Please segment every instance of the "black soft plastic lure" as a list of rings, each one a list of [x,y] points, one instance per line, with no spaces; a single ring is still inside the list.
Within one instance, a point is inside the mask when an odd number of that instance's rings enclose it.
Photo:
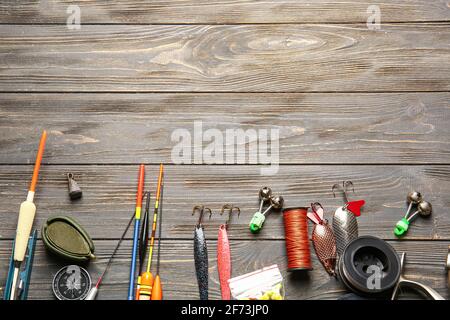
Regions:
[[[196,273],[199,288],[200,300],[208,300],[208,256],[206,240],[204,234],[203,226],[197,225],[195,229],[194,240],[194,254]]]
[[[196,211],[200,211],[200,216],[194,232],[194,257],[196,273],[199,288],[200,300],[208,300],[208,257],[207,246],[203,228],[202,221],[205,210],[210,212],[209,213],[210,218],[212,213],[210,209],[203,206],[194,206],[192,215],[194,215]]]

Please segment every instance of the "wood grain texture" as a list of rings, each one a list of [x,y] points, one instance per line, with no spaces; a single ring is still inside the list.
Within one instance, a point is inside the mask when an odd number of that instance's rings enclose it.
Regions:
[[[210,239],[217,239],[218,226],[227,219],[218,214],[223,204],[231,203],[241,208],[240,219],[234,219],[228,231],[232,237],[242,239],[284,239],[284,230],[282,216],[275,212],[268,216],[263,230],[257,235],[251,234],[248,228],[249,221],[259,206],[258,194],[259,188],[266,185],[272,187],[274,193],[284,195],[286,206],[306,206],[315,201],[321,202],[325,209],[326,218],[330,219],[336,208],[343,204],[343,198],[338,194],[335,200],[331,191],[332,184],[351,179],[354,183],[356,194],[350,195],[351,199],[363,198],[367,202],[362,214],[358,219],[360,234],[372,234],[385,239],[394,239],[393,230],[396,222],[403,216],[406,209],[406,194],[412,190],[418,190],[424,195],[425,199],[433,204],[433,215],[428,219],[418,219],[412,224],[406,239],[430,240],[434,239],[449,240],[450,217],[448,213],[450,206],[448,195],[450,191],[450,166],[435,165],[415,166],[367,166],[363,165],[347,166],[310,166],[292,165],[280,166],[277,176],[260,176],[260,166],[170,166],[165,169],[164,213],[163,237],[174,239],[191,239],[197,218],[192,216],[192,207],[197,204],[205,204],[215,212],[210,221],[205,221],[206,236]],[[119,237],[134,209],[138,165],[118,166],[81,166],[71,165],[51,166],[43,165],[35,199],[38,210],[34,225],[40,228],[49,216],[65,214],[77,219],[95,239],[114,239]],[[12,239],[16,228],[18,205],[24,200],[33,166],[2,166],[0,168],[0,211],[1,239]],[[69,202],[66,178],[66,172],[72,172],[83,191],[83,198],[77,202]],[[154,192],[156,187],[158,166],[147,166],[146,188]]]
[[[241,217],[233,220],[229,230],[233,261],[233,275],[240,275],[277,262],[286,278],[287,299],[335,299],[346,292],[340,283],[327,275],[313,254],[314,270],[306,275],[287,274],[282,215],[271,213],[260,235],[251,235],[247,225],[258,206],[257,190],[266,184],[285,197],[286,206],[304,206],[315,200],[323,203],[328,220],[343,199],[333,197],[330,186],[345,179],[354,181],[356,192],[351,199],[362,198],[368,201],[359,220],[360,235],[370,234],[386,239],[399,251],[408,252],[405,276],[429,285],[449,299],[445,261],[450,240],[450,183],[450,106],[450,2],[446,0],[395,0],[379,3],[366,0],[280,0],[258,1],[254,0],[96,1],[45,0],[41,1],[0,1],[0,190],[0,295],[3,290],[20,201],[24,200],[32,169],[39,132],[46,128],[50,133],[36,195],[37,215],[34,226],[39,228],[49,216],[65,214],[77,219],[95,239],[97,259],[87,266],[95,282],[134,209],[138,162],[150,163],[147,167],[147,189],[155,190],[159,162],[172,163],[172,131],[181,128],[193,132],[194,120],[202,121],[203,129],[280,129],[280,167],[277,176],[261,176],[261,165],[166,165],[161,275],[166,299],[199,299],[194,269],[192,241],[195,218],[191,214],[193,204],[206,204],[216,213],[205,225],[210,261],[210,298],[220,298],[215,255],[218,226],[226,219],[218,214],[222,205],[228,202],[241,207]],[[67,263],[48,254],[39,239],[30,290],[30,299],[53,299],[50,282],[57,270]],[[100,291],[99,299],[125,299],[128,281],[132,237],[129,233]],[[410,190],[420,190],[435,210],[429,219],[416,219],[403,242],[394,238],[393,227],[406,210],[405,195]],[[84,193],[81,201],[69,202],[65,173],[73,172]],[[81,30],[69,30],[66,26],[69,4],[81,6]],[[380,5],[382,29],[369,31],[366,24],[370,4]],[[418,298],[409,292],[403,297]]]
[[[242,1],[228,0],[213,1],[205,0],[182,0],[172,1],[158,0],[146,1],[142,0],[124,1],[92,0],[84,1],[52,0],[30,1],[17,0],[13,2],[8,0],[0,5],[0,22],[5,23],[23,24],[36,23],[66,23],[68,15],[66,11],[68,6],[74,4],[79,6],[81,10],[81,20],[82,24],[97,23],[112,23],[116,24],[127,23],[147,23],[151,24],[176,23],[313,23],[365,22],[370,14],[366,12],[369,6],[375,4],[379,6],[382,14],[382,21],[387,22],[420,21],[450,21],[450,13],[448,1],[442,0],[393,0],[382,2],[363,0],[344,1],[318,0],[274,0],[266,1],[246,0]]]
[[[126,91],[215,92],[308,92],[450,91],[450,85],[450,29],[447,24],[420,24],[384,25],[382,31],[371,31],[364,25],[186,25],[116,26],[86,25],[80,30],[69,30],[64,26],[0,25],[0,32],[0,91],[29,92],[47,91],[54,92]]]
[[[450,144],[448,140],[450,133],[450,93],[340,94],[182,94],[165,93],[155,94],[0,94],[0,164],[27,164],[32,162],[37,145],[37,135],[45,128],[49,133],[47,149],[44,158],[44,162],[55,164],[135,163],[142,161],[149,163],[172,163],[171,153],[179,140],[171,141],[171,135],[177,129],[187,129],[194,137],[194,121],[202,121],[203,131],[213,128],[219,129],[224,135],[227,129],[257,130],[264,129],[279,129],[279,162],[283,164],[402,163],[450,163]],[[248,154],[247,139],[245,143],[237,142],[236,154],[244,156],[241,150]],[[211,142],[204,141],[203,149]],[[224,160],[227,153],[224,148]]]
[[[328,276],[313,253],[312,257],[314,270],[302,275],[287,273],[286,269],[287,265],[284,241],[234,241],[230,237],[232,258],[232,276],[237,276],[274,264],[278,264],[286,281],[286,299],[336,299],[347,292],[339,281]],[[162,242],[161,261],[161,276],[164,293],[164,299],[198,299],[198,291],[193,258],[193,245],[192,240],[171,240]],[[391,243],[398,252],[407,252],[405,276],[428,285],[436,290],[448,300],[449,296],[446,279],[445,262],[449,241],[422,242],[410,241],[402,242],[396,241]],[[54,299],[51,288],[51,282],[58,269],[68,264],[46,252],[41,241],[38,241],[29,294],[29,299]],[[99,292],[98,299],[125,299],[127,290],[131,248],[131,241],[126,241],[121,246],[109,272],[105,278],[102,286]],[[117,241],[95,240],[97,259],[87,267],[94,282],[106,264],[107,260]],[[220,291],[216,260],[216,241],[207,242],[209,254],[209,287],[210,299],[220,299]],[[11,241],[0,241],[0,277],[2,286],[5,278],[9,255],[11,248]],[[416,294],[406,291],[401,294],[401,298],[415,299],[421,297]]]

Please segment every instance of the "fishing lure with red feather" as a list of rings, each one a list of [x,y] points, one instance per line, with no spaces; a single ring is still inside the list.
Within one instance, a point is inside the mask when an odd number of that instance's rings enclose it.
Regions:
[[[361,207],[365,204],[364,200],[349,201],[347,193],[347,189],[351,186],[354,193],[353,183],[350,181],[342,181],[342,187],[338,184],[333,185],[332,190],[334,196],[335,196],[334,189],[341,189],[344,197],[345,205],[337,209],[334,214],[333,219],[332,226],[335,236],[338,256],[342,255],[344,250],[348,243],[358,238],[358,225],[356,217],[361,216]]]
[[[324,211],[322,205],[317,202],[311,204],[311,211],[307,212],[307,216],[315,225],[312,234],[312,240],[314,249],[319,260],[330,276],[335,276],[336,256],[336,243],[334,234],[326,219],[324,219]]]
[[[231,258],[230,245],[227,232],[228,227],[231,220],[232,213],[236,210],[239,218],[240,213],[240,209],[231,205],[227,204],[222,207],[221,216],[225,210],[228,210],[228,218],[225,224],[220,225],[219,230],[218,236],[217,251],[217,261],[222,300],[230,300],[231,298],[230,288],[228,282],[231,276]]]

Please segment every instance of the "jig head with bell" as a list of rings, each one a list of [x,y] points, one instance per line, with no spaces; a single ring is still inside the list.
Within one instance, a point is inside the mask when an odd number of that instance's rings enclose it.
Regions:
[[[354,191],[353,183],[350,181],[343,181],[341,186],[338,184],[333,185],[332,190],[334,197],[335,195],[334,189],[341,189],[344,197],[345,205],[337,209],[334,214],[333,219],[332,226],[336,241],[337,252],[339,256],[342,254],[347,244],[357,238],[358,238],[358,226],[356,217],[361,215],[361,207],[365,204],[365,200],[348,201],[347,189],[351,186],[353,193]]]
[[[284,201],[283,196],[277,196],[272,194],[272,189],[268,187],[264,187],[259,190],[260,205],[259,209],[253,216],[249,224],[250,231],[253,233],[258,233],[262,228],[266,218],[266,214],[272,209],[279,210],[283,207]],[[263,207],[266,202],[269,202],[270,206],[263,211]]]
[[[402,219],[397,222],[394,230],[394,234],[398,237],[402,236],[408,231],[410,223],[419,215],[422,217],[429,217],[432,212],[432,207],[431,203],[424,201],[422,195],[418,192],[414,191],[409,193],[408,193],[407,197],[408,207],[407,211],[405,215]],[[415,212],[411,214],[411,211],[413,207],[417,208]]]

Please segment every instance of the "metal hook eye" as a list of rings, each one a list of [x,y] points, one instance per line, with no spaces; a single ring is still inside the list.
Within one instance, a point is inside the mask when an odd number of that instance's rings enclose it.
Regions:
[[[313,203],[311,203],[311,208],[314,213],[316,213],[318,209],[318,208],[322,208],[323,210],[323,205],[322,207],[321,203],[317,202]]]

